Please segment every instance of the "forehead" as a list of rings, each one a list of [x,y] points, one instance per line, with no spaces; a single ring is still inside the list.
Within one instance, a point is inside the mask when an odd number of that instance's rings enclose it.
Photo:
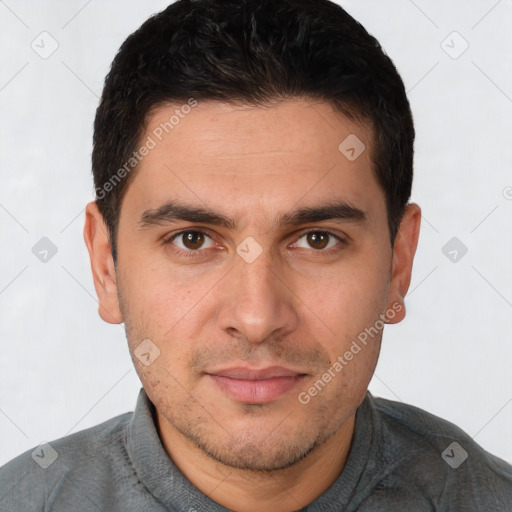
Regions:
[[[178,197],[242,210],[255,202],[275,209],[280,204],[285,208],[304,200],[311,202],[345,200],[366,202],[383,196],[374,175],[371,157],[372,141],[371,129],[367,126],[349,119],[330,104],[296,99],[284,101],[272,106],[245,106],[219,102],[198,102],[194,107],[187,103],[165,105],[154,110],[148,118],[145,131],[138,144],[152,146],[141,159],[134,179],[127,192],[126,200],[141,208],[155,207],[164,202]]]
[[[226,156],[224,152],[229,151],[229,156],[253,156],[257,153],[263,156],[273,153],[290,153],[318,158],[318,152],[332,153],[333,149],[337,150],[339,143],[351,134],[358,135],[365,143],[367,147],[371,144],[371,131],[365,124],[351,120],[329,103],[295,99],[276,102],[271,105],[252,106],[214,101],[196,102],[196,107],[190,107],[186,104],[171,104],[154,109],[148,117],[145,135],[151,135],[156,143],[183,145],[184,149],[195,149],[195,155],[214,158]]]

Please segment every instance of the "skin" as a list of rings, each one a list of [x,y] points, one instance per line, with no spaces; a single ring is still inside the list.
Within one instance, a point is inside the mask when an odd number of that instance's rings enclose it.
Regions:
[[[371,129],[346,117],[327,103],[290,99],[270,107],[250,107],[218,102],[201,102],[142,160],[122,202],[119,222],[117,267],[112,260],[107,229],[94,202],[87,205],[84,235],[89,250],[100,315],[106,322],[125,323],[129,347],[140,379],[157,412],[157,425],[162,444],[175,464],[197,488],[224,507],[243,512],[299,510],[324,492],[342,472],[352,442],[356,409],[363,400],[379,357],[382,329],[306,405],[298,400],[299,393],[308,391],[349,347],[355,338],[392,308],[396,314],[387,323],[400,322],[406,313],[403,300],[409,286],[421,215],[418,205],[408,204],[393,249],[390,242],[384,194],[373,174]],[[278,365],[301,375],[292,388],[264,403],[236,399],[222,388],[212,374],[226,368],[260,369]],[[185,220],[140,223],[145,211],[150,215],[168,202],[210,211],[230,219],[229,225]],[[341,201],[364,212],[364,218],[327,219],[290,225],[284,216],[304,208],[318,208]],[[337,148],[349,134],[355,134],[366,146],[365,152],[351,162]],[[176,105],[160,106],[149,118],[143,140],[174,113]],[[146,367],[133,352],[147,338],[161,353]],[[263,252],[250,264],[237,251],[238,245],[254,255],[255,247],[247,245],[246,238],[252,236]],[[203,231],[207,236],[188,234],[192,241],[177,234],[186,230]]]

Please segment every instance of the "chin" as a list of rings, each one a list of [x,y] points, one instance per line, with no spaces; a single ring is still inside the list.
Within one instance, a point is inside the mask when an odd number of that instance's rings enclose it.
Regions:
[[[281,470],[293,466],[306,457],[333,435],[337,429],[322,432],[307,430],[304,424],[293,426],[291,431],[288,424],[285,432],[278,432],[279,426],[268,433],[256,427],[251,432],[247,426],[242,433],[229,432],[222,428],[222,432],[206,432],[203,423],[203,428],[195,429],[177,429],[190,440],[205,454],[212,459],[226,466],[239,470],[262,472]]]

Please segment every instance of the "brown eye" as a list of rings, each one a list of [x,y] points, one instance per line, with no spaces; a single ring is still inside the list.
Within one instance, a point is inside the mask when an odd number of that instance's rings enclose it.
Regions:
[[[191,230],[192,231],[184,231],[173,236],[170,242],[181,250],[198,252],[202,249],[207,249],[213,247],[214,243],[210,236],[203,232]]]
[[[311,232],[307,234],[307,242],[311,248],[316,249],[324,249],[329,243],[331,235],[327,233],[323,232]]]
[[[199,232],[188,232],[183,235],[183,243],[186,248],[191,250],[195,250],[200,248],[204,243],[205,238],[203,233]]]
[[[317,230],[305,233],[292,245],[297,248],[313,250],[319,253],[324,253],[331,249],[336,250],[336,248],[341,249],[345,243],[343,239],[336,235],[328,231],[323,231]]]

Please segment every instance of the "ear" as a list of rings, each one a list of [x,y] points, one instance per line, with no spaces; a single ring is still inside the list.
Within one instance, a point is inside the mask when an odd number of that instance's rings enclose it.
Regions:
[[[91,268],[99,305],[98,310],[100,317],[105,321],[112,324],[118,324],[124,322],[119,304],[115,267],[113,261],[109,239],[108,231],[103,218],[95,202],[90,202],[86,208],[86,216],[84,230],[84,238],[90,257]]]
[[[389,311],[393,310],[396,313],[391,317],[387,319],[387,323],[397,323],[404,319],[406,313],[404,300],[410,285],[411,276],[413,261],[417,246],[419,235],[421,219],[421,208],[416,204],[411,203],[407,205],[394,242],[390,289],[387,307]]]

